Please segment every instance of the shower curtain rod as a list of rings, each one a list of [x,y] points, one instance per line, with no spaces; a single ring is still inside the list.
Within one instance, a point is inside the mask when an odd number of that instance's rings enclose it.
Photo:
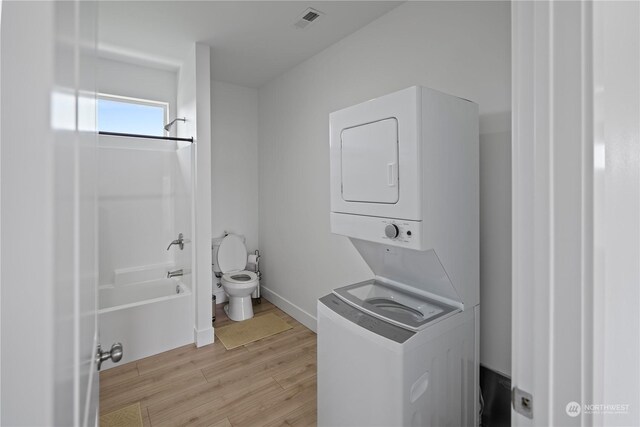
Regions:
[[[99,131],[99,135],[126,137],[142,138],[153,139],[167,140],[176,141],[182,141],[189,142],[193,143],[193,137],[189,138],[169,137],[159,136],[148,135],[136,134],[123,133],[113,132]]]

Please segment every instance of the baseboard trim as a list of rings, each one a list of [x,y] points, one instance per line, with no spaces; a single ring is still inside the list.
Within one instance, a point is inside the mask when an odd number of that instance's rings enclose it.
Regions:
[[[261,286],[261,297],[263,297],[276,306],[314,332],[317,332],[317,318],[299,307],[287,299],[266,287]]]
[[[197,347],[202,347],[214,343],[214,331],[213,327],[209,327],[201,330],[197,330],[194,326],[194,340]]]

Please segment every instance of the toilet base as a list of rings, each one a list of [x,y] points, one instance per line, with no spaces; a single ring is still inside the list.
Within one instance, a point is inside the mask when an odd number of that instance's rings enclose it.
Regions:
[[[252,304],[251,295],[244,297],[230,296],[228,304],[224,306],[224,310],[227,315],[231,320],[236,321],[241,321],[250,319],[254,316]]]

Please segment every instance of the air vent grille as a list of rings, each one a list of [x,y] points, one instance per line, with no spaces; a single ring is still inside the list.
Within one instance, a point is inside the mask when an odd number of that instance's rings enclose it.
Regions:
[[[318,13],[311,11],[304,15],[302,19],[306,21],[312,22],[313,21],[320,16]]]
[[[304,29],[309,27],[313,23],[317,22],[318,18],[325,14],[313,8],[309,8],[303,12],[298,18],[294,24],[294,26],[300,29]]]

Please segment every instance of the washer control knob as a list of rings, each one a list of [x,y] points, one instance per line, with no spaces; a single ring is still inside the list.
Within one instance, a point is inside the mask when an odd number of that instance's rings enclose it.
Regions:
[[[399,231],[398,227],[394,224],[390,224],[385,227],[385,235],[389,238],[397,238],[399,234]]]

